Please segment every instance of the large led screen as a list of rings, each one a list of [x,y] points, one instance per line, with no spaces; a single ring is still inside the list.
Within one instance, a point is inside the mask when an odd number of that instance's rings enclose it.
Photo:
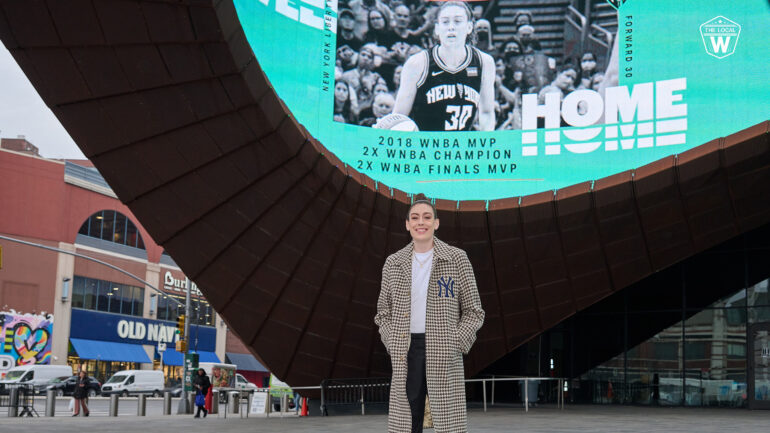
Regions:
[[[235,0],[236,10],[251,47],[271,83],[298,121],[340,160],[377,181],[407,192],[454,200],[507,198],[551,190],[629,170],[769,119],[770,82],[770,6],[768,0],[705,0],[678,2],[659,0],[499,0],[470,2],[410,0]]]

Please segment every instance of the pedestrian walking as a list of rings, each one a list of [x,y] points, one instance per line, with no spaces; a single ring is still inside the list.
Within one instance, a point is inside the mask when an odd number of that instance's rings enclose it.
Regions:
[[[90,383],[86,371],[80,369],[73,394],[74,402],[74,414],[71,416],[78,416],[80,411],[81,405],[85,417],[89,416],[90,412],[87,406],[88,388]]]
[[[195,404],[197,407],[197,411],[194,418],[200,418],[201,410],[203,413],[203,418],[207,416],[208,411],[206,408],[206,397],[211,386],[211,383],[203,368],[197,370],[197,375],[194,380],[193,386],[196,391]]]
[[[466,253],[439,240],[433,235],[440,225],[436,210],[432,203],[426,200],[417,200],[411,205],[406,218],[406,228],[412,238],[412,242],[387,258],[384,266],[375,322],[379,328],[382,341],[391,357],[392,375],[389,406],[388,429],[389,433],[422,432],[426,398],[427,394],[436,433],[467,432],[466,402],[462,354],[468,353],[476,339],[476,333],[483,323],[484,315],[472,267]]]

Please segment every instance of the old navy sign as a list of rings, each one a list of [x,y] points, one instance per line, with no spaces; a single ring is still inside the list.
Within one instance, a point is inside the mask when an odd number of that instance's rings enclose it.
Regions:
[[[175,333],[176,327],[167,325],[159,323],[152,323],[146,324],[140,321],[132,320],[119,320],[117,326],[117,332],[120,338],[138,340],[145,340],[145,338],[150,341],[167,343],[177,341],[180,337]]]
[[[117,314],[78,309],[72,309],[72,316],[70,337],[75,338],[155,346],[159,343],[173,343],[179,338],[175,333],[176,326],[174,322],[148,319]],[[190,328],[191,345],[197,344],[197,350],[215,351],[216,329],[209,326],[197,326],[193,323]]]

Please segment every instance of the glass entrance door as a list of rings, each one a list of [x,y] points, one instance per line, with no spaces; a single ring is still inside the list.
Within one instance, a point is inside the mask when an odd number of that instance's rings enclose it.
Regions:
[[[749,339],[749,360],[750,364],[748,381],[749,405],[750,409],[770,409],[770,323],[761,323],[750,326]]]

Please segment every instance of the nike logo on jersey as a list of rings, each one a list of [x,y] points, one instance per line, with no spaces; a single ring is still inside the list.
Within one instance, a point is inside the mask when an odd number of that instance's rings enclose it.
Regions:
[[[441,70],[439,71],[433,71],[431,74],[431,76],[436,76],[441,74],[445,71]]]

